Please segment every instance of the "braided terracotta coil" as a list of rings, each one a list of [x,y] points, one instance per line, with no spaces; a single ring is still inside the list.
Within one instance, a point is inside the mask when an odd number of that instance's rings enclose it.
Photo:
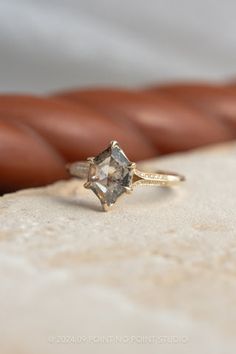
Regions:
[[[68,162],[84,159],[89,156],[93,156],[100,152],[111,140],[118,140],[131,160],[135,161],[173,152],[187,150],[209,144],[231,140],[236,138],[236,84],[182,83],[180,84],[168,84],[134,90],[111,88],[84,89],[67,91],[49,96],[17,95],[0,94],[0,193],[11,192],[22,188],[45,185],[60,179],[69,178],[64,166]]]

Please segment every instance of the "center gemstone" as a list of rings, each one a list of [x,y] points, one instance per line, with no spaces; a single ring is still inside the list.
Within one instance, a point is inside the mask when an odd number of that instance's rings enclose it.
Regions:
[[[121,148],[119,146],[117,142],[113,142],[108,148],[96,157],[93,160],[90,166],[89,176],[88,180],[90,187],[93,191],[98,197],[103,205],[110,206],[116,202],[117,198],[127,191],[127,188],[130,188],[132,183],[133,171],[131,167],[132,163],[128,159]]]

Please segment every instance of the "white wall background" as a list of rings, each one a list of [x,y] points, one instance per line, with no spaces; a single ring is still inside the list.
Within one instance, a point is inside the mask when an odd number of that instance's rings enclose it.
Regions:
[[[236,76],[236,0],[230,0],[39,0],[0,0],[0,91],[27,91],[42,92],[76,86],[105,85],[109,84],[131,86],[163,80],[178,79],[211,79],[216,80]]]

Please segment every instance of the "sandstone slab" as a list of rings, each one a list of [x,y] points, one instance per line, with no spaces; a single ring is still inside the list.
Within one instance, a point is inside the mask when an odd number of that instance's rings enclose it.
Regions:
[[[146,168],[175,170],[187,176],[187,182],[179,188],[168,190],[152,187],[137,188],[132,195],[122,198],[111,212],[102,213],[96,195],[82,187],[82,183],[75,180],[55,184],[46,188],[26,190],[3,196],[0,200],[0,335],[1,353],[47,354],[62,353],[174,353],[235,353],[236,343],[236,144],[228,144],[212,148],[167,157],[145,163]]]

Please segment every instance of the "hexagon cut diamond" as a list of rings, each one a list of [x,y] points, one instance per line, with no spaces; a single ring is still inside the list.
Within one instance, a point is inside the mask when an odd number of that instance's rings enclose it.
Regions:
[[[123,151],[119,146],[117,142],[112,142],[109,147],[93,159],[90,166],[88,181],[89,187],[98,197],[103,205],[110,206],[116,202],[117,198],[121,196],[124,193],[131,187],[133,174],[133,170],[131,167],[132,163],[128,159]]]

